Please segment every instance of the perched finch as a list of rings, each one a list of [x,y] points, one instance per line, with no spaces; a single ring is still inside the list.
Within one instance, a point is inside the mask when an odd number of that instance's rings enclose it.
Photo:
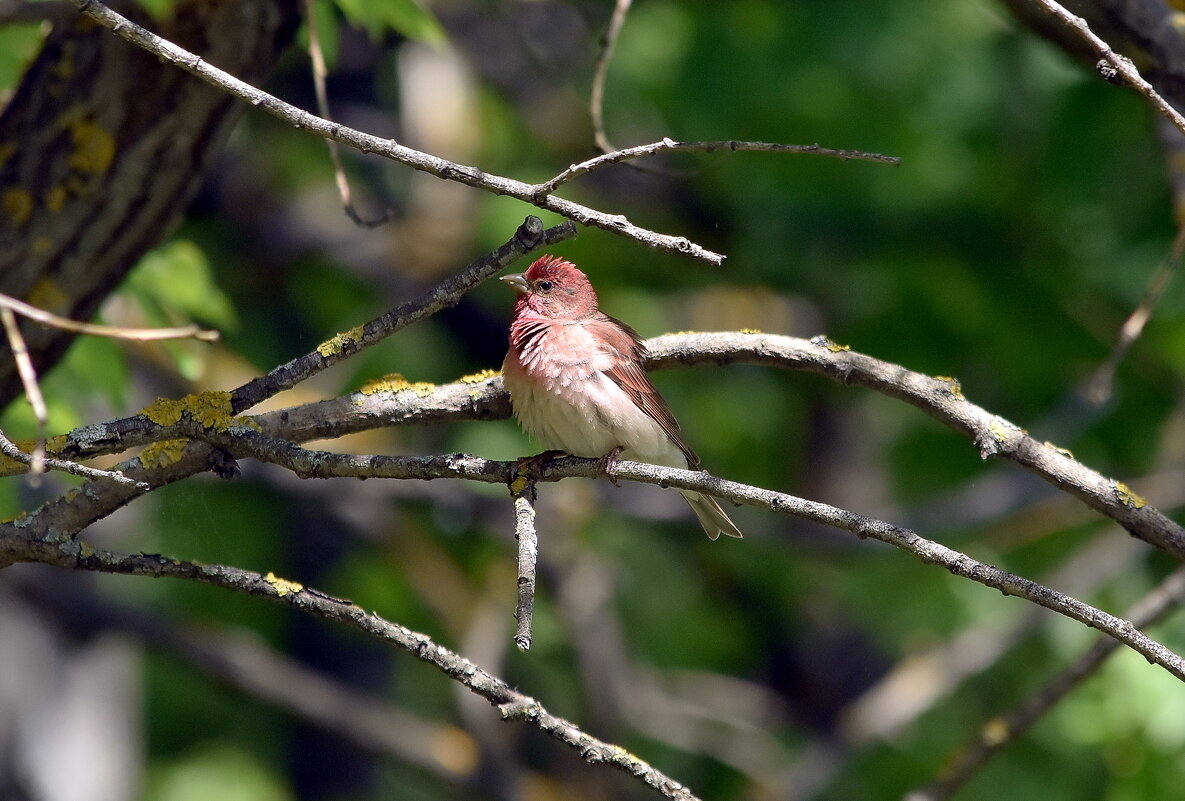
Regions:
[[[509,392],[516,417],[527,432],[545,446],[586,458],[621,458],[682,469],[698,470],[701,462],[681,436],[678,422],[642,368],[645,347],[633,328],[599,311],[597,295],[585,274],[574,265],[555,256],[543,256],[524,273],[501,278],[519,294],[509,330],[509,349],[503,365],[505,385]],[[694,491],[679,490],[692,508],[708,536],[715,541],[721,533],[734,537],[743,536],[714,498]]]

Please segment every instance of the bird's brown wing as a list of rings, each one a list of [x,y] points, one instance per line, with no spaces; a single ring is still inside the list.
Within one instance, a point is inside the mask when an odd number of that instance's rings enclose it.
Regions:
[[[639,408],[656,421],[671,440],[686,456],[689,468],[695,470],[700,468],[699,458],[683,438],[679,424],[667,404],[642,368],[642,361],[646,353],[642,340],[630,326],[600,312],[595,318],[584,323],[612,357],[613,366],[604,373],[624,391]]]

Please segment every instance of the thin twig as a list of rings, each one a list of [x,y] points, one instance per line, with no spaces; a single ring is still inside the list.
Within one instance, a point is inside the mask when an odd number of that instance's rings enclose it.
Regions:
[[[326,86],[327,69],[319,34],[314,5],[314,0],[304,0],[304,6],[315,94],[320,115],[327,120],[331,119]],[[379,217],[372,219],[363,218],[356,210],[340,153],[337,141],[330,139],[325,139],[333,166],[336,183],[346,215],[357,225],[368,228],[375,228],[389,222],[394,214],[394,210],[388,207]]]
[[[475,167],[454,162],[316,116],[263,91],[209,64],[196,55],[134,23],[97,0],[70,0],[79,10],[117,35],[207,82],[295,127],[369,153],[375,153],[421,171],[495,194],[509,196],[564,217],[582,225],[600,228],[660,250],[685,255],[719,267],[725,256],[708,250],[684,237],[658,233],[635,225],[622,215],[609,214],[552,195],[535,198],[535,185],[486,172]]]
[[[540,219],[529,215],[512,237],[504,245],[473,262],[460,273],[447,279],[414,300],[406,303],[361,326],[340,334],[308,353],[274,369],[270,372],[239,387],[232,392],[233,411],[237,414],[310,377],[346,357],[375,344],[401,329],[440,310],[455,305],[463,295],[523,255],[537,248],[575,236],[576,228],[572,223],[566,222],[545,230]]]
[[[122,472],[92,468],[70,461],[46,457],[43,452],[41,463],[44,469],[59,471],[90,479],[106,480],[145,491],[151,490],[151,485],[125,476]],[[0,451],[6,456],[16,461],[32,466],[34,455],[24,452],[0,430]]]
[[[1140,336],[1157,302],[1174,275],[1185,251],[1185,225],[1182,225],[1175,236],[1169,256],[1164,260],[1148,284],[1141,302],[1122,325],[1112,350],[1106,360],[1102,362],[1085,384],[1083,394],[1089,402],[1098,405],[1106,403],[1111,397],[1115,372],[1127,352]]]
[[[40,562],[70,569],[119,574],[188,579],[237,592],[278,601],[311,616],[348,626],[401,648],[497,707],[503,720],[520,720],[575,750],[590,764],[607,764],[675,801],[699,801],[690,790],[623,748],[594,738],[569,721],[554,715],[533,698],[518,692],[507,682],[420,633],[371,613],[350,602],[271,574],[265,575],[231,566],[197,563],[144,554],[126,554],[100,550],[70,540],[40,549]]]
[[[1077,32],[1101,58],[1097,66],[1104,78],[1111,80],[1118,76],[1148,99],[1157,110],[1166,117],[1180,130],[1185,134],[1185,118],[1174,108],[1142,77],[1132,61],[1126,57],[1116,53],[1106,42],[1095,34],[1084,19],[1073,14],[1055,0],[1032,0],[1035,4]]]
[[[1006,713],[994,717],[982,726],[971,743],[959,750],[943,767],[939,776],[930,784],[905,796],[906,801],[948,801],[999,752],[1022,736],[1038,720],[1083,681],[1092,675],[1119,646],[1119,641],[1103,636],[1080,658],[1048,681],[1040,690]],[[1185,601],[1185,569],[1178,569],[1128,611],[1127,617],[1133,625],[1143,628],[1156,622]]]
[[[171,328],[133,328],[82,322],[60,316],[6,295],[0,293],[0,306],[44,325],[75,333],[136,341],[151,341],[185,339],[196,339],[208,342],[217,341],[220,337],[219,331],[202,329],[195,325]]]
[[[595,64],[590,95],[590,116],[593,127],[594,141],[602,153],[610,153],[616,149],[606,135],[603,116],[604,92],[608,69],[619,36],[633,0],[616,0],[614,9]]]
[[[536,197],[548,196],[564,183],[604,166],[653,155],[667,151],[712,153],[719,150],[734,152],[741,151],[824,155],[845,160],[864,160],[896,166],[901,163],[901,158],[854,150],[825,148],[818,145],[800,145],[730,140],[693,142],[680,142],[667,138],[663,140],[607,153],[573,165],[549,180],[536,186]]]
[[[0,306],[0,321],[3,325],[27,399],[32,409],[37,425],[36,443],[29,462],[32,479],[35,483],[44,471],[45,451],[45,431],[48,419],[48,411],[40,388],[36,370],[32,362],[27,346],[12,309],[6,306]]]
[[[520,650],[526,651],[530,649],[532,638],[533,611],[536,583],[536,565],[538,550],[538,538],[535,523],[535,510],[533,504],[535,497],[535,483],[532,460],[523,460],[516,469],[514,480],[509,484],[514,503],[515,523],[515,538],[518,544],[517,566],[518,570],[517,591],[518,598],[515,614],[517,623],[514,641]]]

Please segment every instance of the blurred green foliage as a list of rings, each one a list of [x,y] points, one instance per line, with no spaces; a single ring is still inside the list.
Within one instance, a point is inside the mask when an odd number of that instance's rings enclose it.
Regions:
[[[1080,393],[1168,250],[1173,230],[1168,183],[1151,112],[1137,96],[1106,84],[984,0],[937,4],[923,0],[741,0],[726,4],[637,0],[622,33],[607,85],[607,134],[619,147],[661,139],[750,139],[862,149],[903,157],[901,167],[757,153],[680,156],[606,169],[566,186],[560,194],[728,254],[719,271],[591,229],[555,249],[591,274],[605,309],[649,336],[675,330],[756,328],[801,336],[819,334],[916,371],[958,377],[968,398],[1123,481],[1180,475],[1185,284],[1171,284],[1144,335],[1118,369],[1111,401],[1094,407]],[[540,487],[543,566],[533,651],[506,654],[514,590],[509,498],[493,487],[302,485],[272,468],[248,467],[242,482],[190,481],[142,500],[120,547],[273,571],[354,600],[479,660],[558,713],[624,745],[708,798],[894,799],[935,776],[950,752],[1088,647],[1090,632],[1047,615],[886,740],[860,739],[844,728],[845,712],[867,687],[979,625],[986,640],[1025,625],[1026,606],[875,544],[743,508],[735,513],[745,541],[708,543],[669,492],[572,483]],[[395,207],[398,221],[374,231],[351,227],[339,212],[323,143],[251,112],[179,232],[146,258],[124,288],[155,323],[189,318],[224,329],[218,348],[172,352],[172,368],[106,342],[81,341],[45,385],[58,429],[128,412],[183,385],[226,390],[409,298],[507,238],[532,207],[467,190],[469,206],[449,204],[401,167],[347,153],[348,170],[366,208]],[[1038,581],[1099,540],[1126,538],[1033,477],[979,458],[973,444],[899,402],[809,376],[741,366],[673,371],[655,377],[712,473],[881,516]],[[541,180],[593,153],[585,98],[611,2],[338,2],[317,4],[335,71],[329,87],[340,120],[429,150],[423,123],[406,118],[408,56],[427,44],[461,63],[473,85],[478,143],[471,164],[524,180]],[[302,762],[318,741],[282,715],[244,704],[182,663],[148,660],[148,798],[496,798],[528,786],[521,798],[651,798],[630,782],[595,778],[559,746],[509,725],[496,729],[516,765],[483,791],[395,763],[335,789]],[[1184,778],[1185,699],[1178,681],[1124,653],[988,767],[959,798],[1127,799],[1172,797]],[[407,709],[473,728],[448,681],[404,654],[360,652],[357,640],[343,637],[333,658],[300,645],[316,625],[243,597],[173,582],[152,590],[168,614],[258,632],[272,644],[339,676],[343,660],[378,660],[368,689]],[[388,372],[439,382],[500,363],[511,297],[492,281],[454,310],[419,324],[334,370],[293,403],[334,395]],[[631,671],[671,681],[690,672],[722,675],[761,689],[773,765],[727,756],[728,726],[696,746],[648,733],[597,679],[629,683]],[[534,449],[509,421],[371,434],[341,446],[398,453],[472,452],[509,459]],[[1167,557],[1124,550],[1073,592],[1118,613],[1167,573]],[[267,88],[311,109],[307,61],[294,53]],[[0,83],[11,86],[32,29],[0,28]],[[1161,479],[1150,502],[1174,512],[1182,496]],[[1177,623],[1152,630],[1179,653],[1185,642]],[[4,430],[30,431],[19,403],[4,416]],[[609,680],[595,671],[607,664],[625,672]],[[824,768],[801,762],[826,751]],[[5,506],[26,500],[5,489]]]

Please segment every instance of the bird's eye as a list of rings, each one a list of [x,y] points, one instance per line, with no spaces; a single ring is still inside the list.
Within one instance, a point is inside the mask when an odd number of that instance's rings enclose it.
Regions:
[[[542,292],[549,292],[552,288],[552,282],[548,280],[542,280],[537,283],[537,289]]]

